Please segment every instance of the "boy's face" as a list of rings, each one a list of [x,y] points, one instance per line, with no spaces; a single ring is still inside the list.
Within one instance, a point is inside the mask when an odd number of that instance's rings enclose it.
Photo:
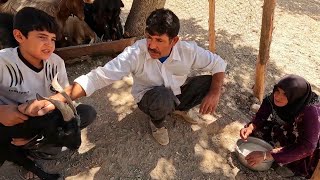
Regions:
[[[175,38],[170,39],[167,34],[161,35],[150,35],[150,34],[146,32],[145,34],[147,41],[147,45],[148,51],[150,55],[153,59],[158,59],[162,57],[168,56],[170,54],[172,47],[176,44],[179,39],[178,36],[174,37]]]
[[[56,35],[47,31],[38,31],[34,30],[29,32],[27,37],[24,36],[20,31],[15,29],[14,32],[15,37],[18,42],[22,53],[28,61],[36,61],[47,60],[53,52],[55,48]]]

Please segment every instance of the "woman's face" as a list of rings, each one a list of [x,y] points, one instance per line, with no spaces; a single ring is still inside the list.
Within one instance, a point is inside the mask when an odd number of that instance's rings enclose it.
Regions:
[[[282,88],[276,87],[278,88],[274,91],[273,95],[274,93],[274,104],[279,107],[282,107],[287,105],[288,104],[288,100],[285,94],[284,90],[280,89]]]

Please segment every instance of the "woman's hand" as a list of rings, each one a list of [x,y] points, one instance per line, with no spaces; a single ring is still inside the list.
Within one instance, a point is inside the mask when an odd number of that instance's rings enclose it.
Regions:
[[[268,150],[267,152],[261,151],[254,151],[252,152],[245,157],[245,161],[246,159],[248,163],[248,165],[253,166],[254,166],[266,160],[273,160],[273,158],[270,152]]]
[[[247,160],[249,166],[254,166],[264,161],[264,152],[262,151],[254,151],[252,152],[245,157],[245,160]]]
[[[248,127],[243,128],[240,130],[240,134],[241,140],[242,138],[245,142],[249,136],[252,132],[254,128],[254,126],[252,123],[248,125]]]

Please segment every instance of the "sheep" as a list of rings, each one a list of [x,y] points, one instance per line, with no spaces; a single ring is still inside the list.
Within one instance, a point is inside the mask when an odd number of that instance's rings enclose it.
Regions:
[[[30,171],[42,179],[49,180],[60,179],[60,174],[50,174],[45,172],[39,167],[32,160],[27,157],[27,149],[38,148],[45,145],[55,145],[60,147],[65,146],[71,150],[75,150],[79,148],[81,144],[80,118],[76,110],[70,97],[66,95],[61,86],[57,83],[57,75],[53,78],[52,84],[53,88],[62,94],[67,99],[67,104],[51,99],[42,97],[37,94],[37,99],[41,100],[45,99],[54,104],[57,109],[52,112],[44,116],[34,118],[30,118],[22,124],[18,124],[14,126],[0,126],[0,160],[5,161],[5,160],[13,162],[23,167],[27,170]],[[11,144],[10,142],[12,138],[32,138],[32,140],[23,147],[18,147]]]

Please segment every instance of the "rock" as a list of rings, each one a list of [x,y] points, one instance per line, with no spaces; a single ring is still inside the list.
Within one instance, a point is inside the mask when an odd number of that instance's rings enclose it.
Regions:
[[[252,112],[257,113],[260,107],[260,105],[258,104],[253,104],[250,108],[250,109]]]

